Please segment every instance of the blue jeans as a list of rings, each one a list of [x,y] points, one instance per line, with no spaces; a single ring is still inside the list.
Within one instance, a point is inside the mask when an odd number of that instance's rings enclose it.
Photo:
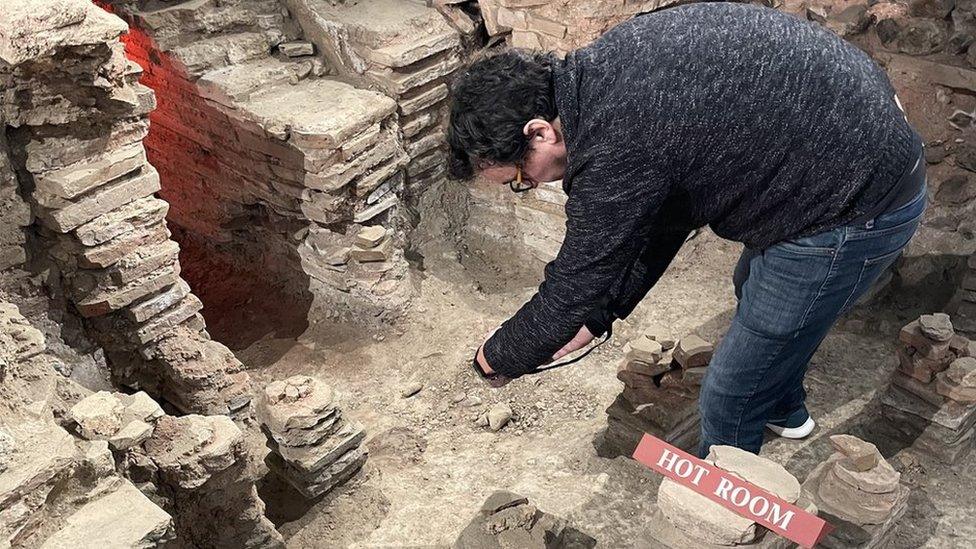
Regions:
[[[865,223],[843,227],[812,236],[783,242],[763,250],[745,249],[734,272],[735,291],[739,302],[729,330],[717,349],[703,381],[700,397],[701,425],[700,457],[705,457],[711,444],[732,445],[758,454],[767,421],[786,417],[803,405],[806,397],[803,380],[809,360],[837,318],[851,308],[873,283],[895,260],[916,231],[926,204],[924,189],[906,204]]]

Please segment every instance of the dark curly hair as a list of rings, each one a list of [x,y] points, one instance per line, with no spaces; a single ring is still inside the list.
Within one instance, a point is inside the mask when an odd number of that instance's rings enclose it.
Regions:
[[[524,124],[535,117],[551,121],[557,116],[551,71],[552,55],[515,49],[507,49],[476,60],[459,73],[452,86],[450,120],[447,137],[450,148],[450,176],[456,179],[468,179],[473,175],[476,161],[513,163],[523,159],[528,149],[529,139],[523,133]]]

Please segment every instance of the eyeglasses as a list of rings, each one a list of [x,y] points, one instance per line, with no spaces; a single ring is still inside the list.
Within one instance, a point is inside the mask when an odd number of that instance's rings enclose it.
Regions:
[[[522,175],[522,170],[520,165],[516,163],[516,178],[508,183],[510,188],[514,193],[522,193],[531,190],[535,186],[528,182],[523,182]]]

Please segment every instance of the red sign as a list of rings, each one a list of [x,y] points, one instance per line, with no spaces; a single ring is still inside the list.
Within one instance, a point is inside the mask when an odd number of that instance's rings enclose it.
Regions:
[[[822,519],[803,510],[798,507],[735,475],[699,459],[651,435],[645,434],[633,454],[634,459],[680,484],[691,489],[734,512],[767,528],[805,547],[814,547],[818,541],[832,529],[831,525]]]

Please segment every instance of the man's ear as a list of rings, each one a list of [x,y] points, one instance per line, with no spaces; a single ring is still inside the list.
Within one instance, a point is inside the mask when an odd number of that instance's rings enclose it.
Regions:
[[[529,137],[533,141],[541,141],[552,144],[558,142],[559,138],[558,134],[550,122],[538,118],[534,118],[526,123],[523,129],[523,134]]]

